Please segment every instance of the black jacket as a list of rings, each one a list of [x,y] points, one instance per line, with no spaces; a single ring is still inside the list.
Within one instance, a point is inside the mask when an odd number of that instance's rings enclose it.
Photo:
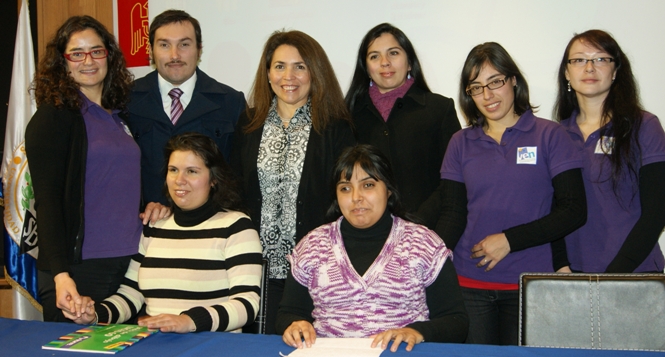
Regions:
[[[37,262],[38,269],[48,271],[54,276],[62,272],[70,272],[69,265],[81,263],[84,226],[84,201],[85,166],[87,155],[87,135],[83,117],[79,110],[60,109],[48,104],[42,104],[32,118],[26,128],[25,145],[35,196],[35,206],[38,223],[38,236],[39,258]]]
[[[344,148],[354,145],[353,133],[350,125],[346,122],[340,120],[332,123],[320,135],[312,128],[307,146],[297,198],[296,227],[296,243],[311,230],[327,222],[325,214],[332,201],[330,178],[334,164]],[[243,129],[249,122],[247,114],[243,112],[237,124],[231,158],[231,165],[241,181],[244,203],[248,210],[256,228],[260,233],[262,197],[258,176],[257,165],[258,152],[263,131],[262,127],[250,133],[244,133]]]
[[[352,114],[358,143],[375,145],[390,160],[404,208],[407,212],[415,214],[429,228],[434,229],[439,216],[438,201],[428,199],[436,190],[440,182],[440,170],[448,143],[453,134],[461,128],[456,113],[453,100],[434,93],[426,92],[413,85],[403,98],[397,99],[386,122],[373,104],[368,94],[357,101]]]
[[[174,127],[164,110],[159,88],[157,71],[153,71],[144,77],[136,80],[128,107],[129,115],[127,122],[141,151],[141,166],[143,205],[152,202],[167,203],[164,193],[165,171],[164,148],[169,139],[173,136],[187,132],[198,132],[211,137],[216,143],[220,151],[228,161],[232,145],[234,126],[245,107],[244,95],[230,87],[218,82],[207,75],[197,68],[197,79],[191,100]]]

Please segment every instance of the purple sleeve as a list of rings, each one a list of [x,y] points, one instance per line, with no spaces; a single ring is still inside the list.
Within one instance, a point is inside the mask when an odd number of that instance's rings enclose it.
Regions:
[[[554,178],[555,177],[562,172],[577,168],[581,168],[583,164],[580,152],[580,148],[574,143],[564,128],[557,124],[549,133],[550,137],[547,145],[548,151],[547,155],[548,165],[550,173],[550,177]]]
[[[441,173],[441,179],[447,179],[458,182],[464,182],[462,167],[462,148],[465,132],[469,129],[464,129],[455,133],[451,139],[445,154],[440,173]]]
[[[643,118],[639,134],[639,139],[642,157],[642,166],[657,162],[665,161],[665,132],[658,118],[651,113],[645,112]]]

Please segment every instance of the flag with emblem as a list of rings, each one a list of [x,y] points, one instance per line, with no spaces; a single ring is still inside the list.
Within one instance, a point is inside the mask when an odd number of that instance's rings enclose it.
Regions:
[[[4,211],[5,276],[13,289],[13,317],[26,320],[42,320],[42,310],[38,297],[36,260],[38,252],[33,190],[25,151],[24,138],[25,128],[37,108],[34,99],[28,90],[35,73],[35,68],[27,0],[21,0],[19,14],[13,64],[2,167]]]

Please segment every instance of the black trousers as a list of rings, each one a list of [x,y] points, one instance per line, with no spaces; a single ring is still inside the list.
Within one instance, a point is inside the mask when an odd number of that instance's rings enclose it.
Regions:
[[[96,302],[100,302],[111,295],[115,294],[123,280],[132,256],[92,259],[85,260],[80,264],[70,266],[71,276],[75,283],[78,293],[82,296],[89,296]],[[39,293],[43,309],[44,321],[70,322],[56,305],[56,296],[55,285],[52,274],[48,271],[39,271],[38,275]]]

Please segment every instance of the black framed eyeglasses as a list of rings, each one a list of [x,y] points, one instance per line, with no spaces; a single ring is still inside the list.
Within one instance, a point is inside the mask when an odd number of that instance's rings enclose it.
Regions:
[[[80,62],[84,61],[88,55],[94,59],[102,59],[108,57],[108,49],[96,49],[89,52],[73,52],[64,54],[64,57],[68,60],[72,62]]]
[[[572,58],[567,60],[568,64],[569,64],[575,67],[585,67],[589,61],[595,67],[605,67],[610,65],[610,63],[614,62],[614,58],[608,57],[599,57],[597,58],[586,59],[584,58]]]
[[[466,89],[466,94],[470,96],[474,96],[482,94],[486,86],[489,90],[499,89],[505,85],[507,81],[507,76],[502,79],[494,79],[489,83],[483,86],[474,84]]]

